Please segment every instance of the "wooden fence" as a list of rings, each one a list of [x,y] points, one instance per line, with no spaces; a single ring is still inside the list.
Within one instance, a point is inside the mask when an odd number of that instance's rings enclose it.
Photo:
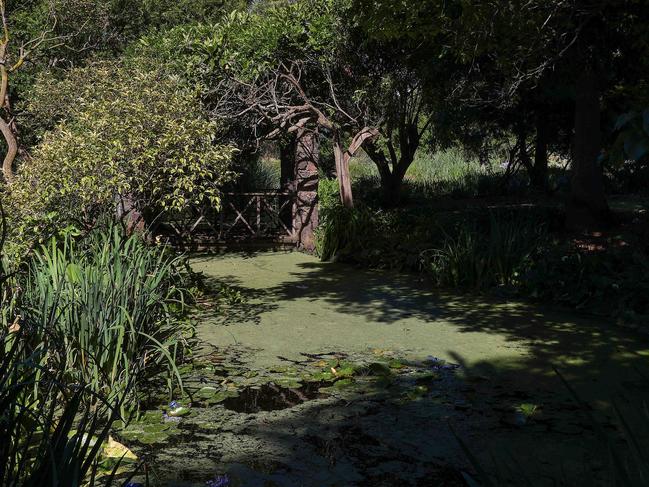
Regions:
[[[223,195],[221,208],[217,210],[208,206],[193,207],[182,213],[165,216],[160,224],[158,233],[162,234],[181,246],[191,246],[250,241],[270,241],[282,243],[296,243],[296,233],[293,223],[295,219],[296,205],[296,193],[281,191],[265,191],[263,192],[227,193]]]

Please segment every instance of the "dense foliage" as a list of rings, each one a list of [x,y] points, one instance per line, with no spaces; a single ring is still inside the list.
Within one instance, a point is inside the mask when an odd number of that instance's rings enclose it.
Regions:
[[[318,231],[318,255],[325,260],[339,260],[369,267],[422,273],[436,286],[491,293],[502,296],[518,296],[570,306],[593,313],[616,317],[620,323],[640,325],[649,319],[648,280],[649,259],[643,237],[631,226],[620,235],[609,239],[567,240],[562,231],[561,214],[554,209],[493,209],[486,212],[479,208],[450,211],[430,205],[425,207],[384,210],[363,206],[348,210],[339,204],[334,186],[329,181],[320,185],[320,209],[322,221]]]
[[[80,384],[75,387],[69,385],[63,376],[64,369],[55,369],[44,365],[44,355],[55,357],[58,352],[56,348],[49,349],[42,346],[35,350],[27,345],[30,340],[27,334],[37,329],[23,323],[24,329],[3,330],[0,336],[0,405],[2,412],[0,419],[0,434],[3,440],[0,446],[0,482],[4,486],[43,485],[79,485],[79,479],[85,479],[88,485],[98,485],[98,465],[101,455],[102,443],[107,437],[112,424],[118,416],[119,402],[109,403]],[[115,485],[113,473],[102,477],[101,485]],[[91,409],[90,398],[95,404]]]
[[[89,67],[70,70],[60,82],[46,76],[35,86],[29,106],[35,132],[43,133],[41,142],[19,171],[17,182],[10,187],[7,204],[13,231],[26,239],[52,234],[54,229],[73,225],[81,229],[91,228],[99,217],[121,204],[140,213],[153,214],[166,210],[179,211],[191,204],[208,203],[219,206],[219,187],[234,177],[229,165],[234,148],[215,143],[216,125],[208,120],[193,96],[171,79],[154,71],[144,72],[134,71],[113,63],[99,63]]]

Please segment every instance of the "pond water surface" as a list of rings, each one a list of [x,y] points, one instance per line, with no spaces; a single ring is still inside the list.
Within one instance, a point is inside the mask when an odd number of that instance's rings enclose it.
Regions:
[[[160,411],[152,411],[147,419],[154,426],[136,425],[125,441],[150,462],[152,485],[200,486],[216,475],[229,474],[232,486],[465,485],[464,476],[475,473],[457,437],[485,464],[513,461],[542,485],[552,485],[552,478],[569,478],[567,485],[606,485],[606,447],[596,436],[592,423],[553,369],[557,369],[581,399],[593,406],[599,424],[614,431],[609,401],[628,385],[643,385],[637,373],[647,369],[648,346],[644,337],[633,335],[605,321],[562,310],[435,291],[416,276],[363,270],[339,264],[328,264],[301,253],[273,252],[196,257],[191,265],[210,280],[228,285],[238,298],[223,306],[215,296],[206,296],[200,308],[198,333],[202,345],[188,379],[190,415],[168,424]],[[153,432],[144,443],[138,440],[147,428]]]

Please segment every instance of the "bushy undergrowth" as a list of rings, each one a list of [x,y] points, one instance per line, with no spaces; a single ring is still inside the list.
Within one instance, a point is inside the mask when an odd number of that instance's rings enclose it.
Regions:
[[[569,244],[556,242],[545,247],[529,268],[519,290],[521,294],[546,302],[553,302],[585,310],[589,312],[614,316],[622,323],[649,323],[649,257],[641,252],[628,248],[610,248],[604,251],[588,251]]]
[[[486,289],[497,286],[508,286],[520,284],[523,273],[538,249],[544,236],[544,228],[516,214],[490,212],[484,221],[478,218],[461,221],[450,230],[440,226],[441,241],[431,248],[421,252],[421,267],[438,285],[462,288]]]
[[[595,251],[584,248],[563,233],[554,238],[553,232],[562,226],[558,210],[535,208],[447,211],[441,211],[426,207],[375,210],[360,205],[352,210],[340,208],[335,187],[328,182],[321,186],[321,224],[318,230],[317,252],[323,260],[342,260],[366,267],[401,270],[424,273],[434,285],[459,289],[500,293],[570,306],[614,317],[625,323],[646,323],[649,319],[649,257],[635,244],[628,245],[611,244],[609,248]]]
[[[135,406],[141,386],[150,378],[164,374],[171,390],[179,381],[176,364],[186,352],[186,339],[192,327],[182,319],[186,292],[183,288],[180,274],[181,262],[163,247],[150,247],[138,236],[125,237],[120,229],[95,232],[80,243],[69,234],[60,240],[53,239],[34,254],[26,277],[21,281],[22,292],[19,298],[19,312],[22,318],[37,325],[36,332],[31,334],[34,345],[46,348],[62,347],[64,362],[52,364],[56,368],[65,368],[66,382],[88,384],[93,391],[109,398],[117,397],[125,406]],[[44,356],[44,361],[51,362],[59,356]]]
[[[628,160],[623,163],[605,168],[605,180],[608,191],[621,194],[636,193],[642,193],[646,194],[649,190],[649,160],[648,159],[638,161],[634,160]]]
[[[372,232],[374,223],[372,212],[363,207],[350,209],[338,204],[338,188],[336,180],[322,180],[319,187],[320,211],[320,223],[316,231],[316,251],[322,260],[330,260],[342,255],[350,255],[357,252],[362,252],[367,234]]]

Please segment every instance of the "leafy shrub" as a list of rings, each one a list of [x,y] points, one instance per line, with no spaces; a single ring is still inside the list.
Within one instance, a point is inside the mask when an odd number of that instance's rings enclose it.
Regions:
[[[366,236],[372,232],[373,224],[372,212],[366,208],[346,208],[340,204],[338,185],[336,180],[322,180],[319,185],[319,212],[320,222],[316,232],[316,253],[323,260],[330,260],[341,256],[353,254],[362,251]]]
[[[496,286],[512,286],[519,283],[533,256],[539,248],[545,234],[544,225],[539,225],[536,217],[518,214],[514,211],[491,211],[486,214],[471,212],[463,214],[445,213],[432,213],[426,209],[372,210],[360,205],[352,209],[344,208],[339,202],[335,181],[324,181],[319,188],[321,222],[316,234],[318,255],[324,260],[339,259],[358,263],[370,267],[420,271],[430,276],[436,285],[484,290]]]
[[[220,205],[220,186],[236,177],[230,166],[234,148],[215,142],[216,125],[209,121],[195,95],[171,77],[154,70],[145,72],[126,68],[118,63],[103,62],[70,70],[59,80],[51,73],[41,78],[32,91],[27,109],[31,123],[30,129],[42,134],[42,139],[32,153],[32,157],[21,166],[15,183],[9,188],[7,205],[14,239],[33,241],[71,224],[80,229],[91,227],[103,213],[113,213],[117,203],[122,202],[144,214],[155,214],[164,210],[182,210],[192,204]]]
[[[6,229],[2,203],[0,200],[0,436],[0,485],[7,486],[47,485],[65,487],[75,487],[82,484],[92,487],[101,476],[100,484],[106,487],[113,485],[116,472],[123,460],[117,459],[112,470],[98,475],[98,468],[102,453],[101,447],[113,423],[119,416],[121,397],[110,402],[80,382],[69,383],[65,337],[59,334],[50,334],[50,330],[56,327],[49,321],[45,323],[31,322],[29,317],[18,315],[20,285],[16,285],[16,276],[9,276],[4,261],[3,248]],[[57,320],[57,315],[49,315],[48,320]],[[48,336],[47,341],[38,338]]]
[[[649,157],[642,160],[634,160],[630,159],[618,164],[609,165],[605,170],[606,182],[609,190],[619,193],[646,193],[649,186]]]
[[[520,293],[542,301],[554,302],[595,313],[615,316],[623,322],[649,322],[649,257],[641,252],[623,248],[610,248],[605,251],[587,251],[579,249],[572,245],[553,243],[546,247],[533,261],[520,285]]]
[[[338,201],[335,180],[322,183],[320,190],[322,222],[316,233],[318,255],[325,260],[337,259],[366,267],[402,270],[425,273],[436,286],[485,291],[497,289],[510,295],[565,305],[616,318],[622,323],[635,324],[649,323],[649,257],[644,249],[642,236],[625,235],[624,240],[608,242],[606,248],[594,251],[582,248],[563,234],[554,240],[552,232],[562,227],[559,215],[552,209],[533,209],[449,212],[422,206],[389,210],[373,210],[360,206],[351,210],[342,208]]]
[[[649,184],[649,108],[641,111],[632,111],[619,116],[614,126],[615,138],[605,159],[607,180],[612,190],[620,192],[645,192]]]
[[[350,255],[364,250],[368,235],[372,233],[373,227],[372,212],[365,208],[347,208],[340,205],[329,210],[321,221],[317,233],[316,251],[322,260],[330,260],[341,256]]]
[[[125,237],[119,229],[94,233],[80,244],[69,234],[60,241],[53,239],[34,254],[27,277],[22,281],[19,314],[29,322],[38,324],[33,346],[40,344],[46,349],[62,345],[64,362],[54,364],[55,368],[65,368],[65,382],[88,384],[93,391],[111,399],[117,396],[127,409],[135,405],[142,387],[147,380],[164,372],[171,390],[180,380],[176,365],[186,351],[186,339],[192,327],[181,319],[186,297],[180,274],[181,258],[171,256],[165,247],[148,247],[139,236]],[[58,358],[47,355],[44,360],[50,362]]]

